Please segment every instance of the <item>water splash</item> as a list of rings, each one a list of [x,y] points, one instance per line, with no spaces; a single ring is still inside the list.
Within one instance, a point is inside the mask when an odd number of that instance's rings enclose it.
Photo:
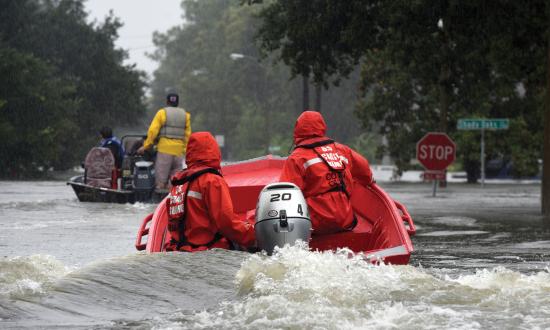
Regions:
[[[440,269],[425,269],[421,267],[381,265],[373,265],[364,261],[362,255],[354,255],[346,249],[335,252],[311,252],[298,246],[281,248],[271,257],[259,254],[251,256],[243,262],[235,277],[238,300],[221,302],[217,308],[193,312],[179,311],[167,319],[152,321],[156,329],[176,328],[211,329],[395,329],[403,328],[414,329],[436,328],[450,329],[546,328],[550,323],[550,275],[548,270],[531,274],[523,274],[503,268],[479,270],[475,273],[451,277]]]
[[[0,297],[21,298],[27,296],[40,295],[45,293],[52,285],[55,281],[73,270],[51,256],[45,255],[31,255],[33,256],[6,258],[0,261]]]

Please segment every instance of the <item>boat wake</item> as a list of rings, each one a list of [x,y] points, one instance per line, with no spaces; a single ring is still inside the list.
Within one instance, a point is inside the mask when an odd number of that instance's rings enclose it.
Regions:
[[[235,283],[238,294],[235,300],[223,301],[214,308],[191,312],[180,310],[166,319],[151,320],[149,324],[155,328],[190,329],[273,329],[289,328],[304,329],[397,329],[401,328],[422,329],[428,328],[449,329],[459,329],[544,328],[548,326],[550,310],[539,306],[549,306],[550,274],[548,269],[531,274],[522,274],[502,267],[477,271],[473,274],[451,276],[443,269],[428,269],[410,266],[373,265],[365,262],[361,255],[352,255],[350,250],[341,250],[337,252],[312,252],[296,247],[285,247],[270,257],[263,255],[253,255],[243,262],[235,277]]]
[[[21,298],[32,296],[41,295],[47,292],[50,287],[59,279],[73,270],[51,256],[45,255],[32,255],[34,256],[6,258],[0,261],[0,297]]]
[[[3,260],[0,264],[0,325],[4,328],[31,328],[54,327],[84,328],[223,329],[344,329],[357,328],[364,329],[427,328],[450,329],[548,328],[550,320],[550,272],[548,268],[527,274],[501,267],[457,274],[453,269],[406,266],[376,265],[365,262],[362,255],[355,255],[345,248],[336,252],[312,252],[299,245],[280,249],[271,256],[234,251],[214,250],[197,253],[178,253],[136,254],[97,261],[80,268],[69,268],[50,256],[17,257]]]

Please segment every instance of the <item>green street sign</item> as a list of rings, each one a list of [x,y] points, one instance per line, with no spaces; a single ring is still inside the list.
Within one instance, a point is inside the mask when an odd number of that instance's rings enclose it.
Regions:
[[[476,130],[487,129],[491,130],[508,129],[509,127],[509,119],[459,119],[457,123],[457,130]]]

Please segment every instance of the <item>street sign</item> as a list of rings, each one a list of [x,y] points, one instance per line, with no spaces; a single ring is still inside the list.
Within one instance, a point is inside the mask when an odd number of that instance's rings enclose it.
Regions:
[[[225,146],[225,140],[224,135],[215,135],[215,139],[219,147],[222,148]]]
[[[480,130],[481,132],[480,152],[481,174],[481,184],[484,188],[485,176],[485,130],[505,130],[509,128],[509,119],[505,118],[496,118],[492,119],[459,119],[457,123],[457,130]]]
[[[423,179],[427,181],[439,180],[442,181],[446,180],[446,175],[445,171],[425,171],[423,174]]]
[[[418,141],[416,147],[416,153],[418,161],[429,171],[443,171],[455,160],[456,154],[456,144],[444,133],[430,132]]]
[[[488,129],[492,130],[509,129],[509,119],[496,118],[498,119],[459,119],[457,123],[457,129],[462,130],[475,130]]]

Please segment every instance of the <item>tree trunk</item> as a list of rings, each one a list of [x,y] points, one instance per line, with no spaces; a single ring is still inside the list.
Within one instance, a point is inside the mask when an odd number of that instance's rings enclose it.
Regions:
[[[309,109],[309,76],[303,75],[303,104],[302,111]]]
[[[480,175],[479,176],[480,170],[480,163],[477,161],[465,160],[464,163],[464,170],[466,171],[467,179],[467,183],[473,184],[477,183],[477,181]]]
[[[543,170],[541,190],[541,206],[545,224],[550,226],[550,34],[547,41],[547,73],[546,98],[544,116],[544,130],[543,153]],[[547,12],[549,12],[550,4],[547,4]]]
[[[315,98],[315,110],[319,112],[321,112],[322,94],[322,85],[321,83],[317,83],[315,86],[316,97]]]
[[[440,132],[447,133],[447,121],[449,105],[450,101],[449,102],[450,96],[450,87],[449,89],[450,81],[450,69],[446,63],[441,69],[441,73],[440,90],[440,111],[441,109],[440,118],[440,123],[439,128]]]

